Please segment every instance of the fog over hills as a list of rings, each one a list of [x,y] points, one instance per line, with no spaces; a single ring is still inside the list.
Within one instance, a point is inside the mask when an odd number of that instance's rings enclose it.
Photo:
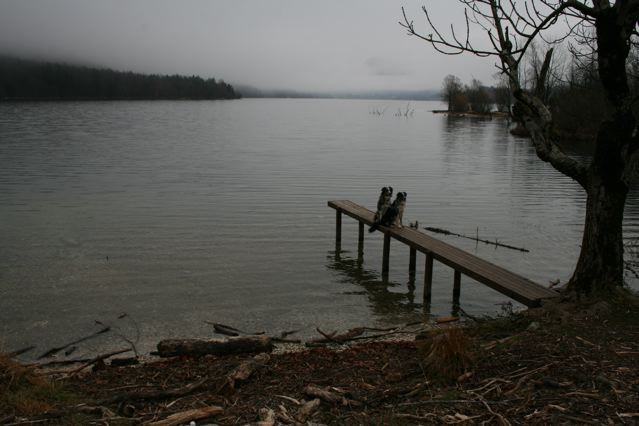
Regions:
[[[324,92],[302,91],[298,91],[286,89],[260,89],[254,86],[238,84],[232,84],[236,91],[246,98],[324,98],[347,99],[369,99],[392,100],[439,100],[441,97],[439,91],[430,89],[426,90],[377,90],[329,91]]]

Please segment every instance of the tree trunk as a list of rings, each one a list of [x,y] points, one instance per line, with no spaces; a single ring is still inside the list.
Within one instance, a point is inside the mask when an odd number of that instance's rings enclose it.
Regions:
[[[636,122],[632,109],[632,104],[626,72],[626,61],[630,48],[629,38],[636,24],[636,15],[630,18],[628,9],[615,3],[614,7],[603,7],[604,2],[593,2],[597,8],[596,24],[598,71],[600,80],[606,92],[607,98],[614,110],[610,118],[601,124],[598,132],[595,152],[588,174],[587,182],[584,186],[588,194],[585,226],[580,257],[568,288],[573,289],[579,294],[589,294],[610,293],[623,285],[623,276],[624,272],[622,222],[628,187],[624,180],[625,170],[633,165],[628,163],[629,153],[636,150],[636,141],[634,137],[636,130]]]
[[[627,187],[619,181],[617,185],[606,185],[599,179],[593,178],[588,190],[585,224],[580,255],[573,275],[568,285],[568,290],[574,290],[577,294],[584,295],[608,293],[623,285],[623,248],[622,225],[623,215],[627,192]]]

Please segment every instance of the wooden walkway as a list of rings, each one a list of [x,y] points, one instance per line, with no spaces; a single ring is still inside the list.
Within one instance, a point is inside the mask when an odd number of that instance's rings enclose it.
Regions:
[[[414,275],[416,260],[416,251],[426,254],[424,286],[424,302],[430,302],[432,290],[433,259],[454,268],[453,296],[453,302],[459,304],[460,285],[462,273],[485,285],[527,306],[532,307],[540,305],[544,299],[559,297],[557,293],[514,273],[444,242],[423,233],[416,229],[405,227],[401,229],[380,226],[379,230],[384,233],[384,247],[382,273],[383,277],[388,277],[390,245],[390,237],[410,246],[410,272]],[[342,213],[359,221],[359,252],[363,252],[364,230],[364,225],[372,225],[375,213],[363,207],[348,200],[328,201],[328,206],[336,210],[336,244],[339,250],[341,246],[341,225]]]

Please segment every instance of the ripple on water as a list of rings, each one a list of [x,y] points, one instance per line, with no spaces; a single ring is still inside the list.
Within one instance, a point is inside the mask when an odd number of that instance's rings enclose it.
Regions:
[[[376,105],[394,109],[403,102],[328,100],[258,100],[219,102],[113,102],[0,104],[0,275],[1,336],[7,346],[16,347],[39,341],[45,347],[90,328],[93,320],[114,321],[124,311],[140,326],[144,348],[159,338],[184,334],[209,335],[204,320],[215,320],[242,327],[276,331],[297,328],[310,335],[316,325],[330,329],[364,324],[408,321],[423,314],[420,280],[425,266],[419,260],[416,283],[408,283],[408,250],[393,243],[389,283],[380,278],[382,236],[367,234],[363,262],[357,262],[357,224],[345,218],[342,256],[334,256],[334,212],[325,205],[328,199],[347,199],[374,208],[380,186],[390,185],[409,194],[405,220],[527,248],[531,253],[524,254],[453,237],[437,237],[544,284],[557,278],[566,281],[577,258],[586,197],[580,187],[537,159],[528,141],[511,137],[502,121],[457,119],[429,113],[438,103],[414,102],[415,114],[411,119],[367,114]],[[463,277],[462,304],[471,313],[495,313],[506,298]],[[436,264],[432,314],[450,312],[450,269]],[[624,221],[625,238],[632,242],[639,234],[639,207],[636,191],[630,193]],[[130,333],[134,327],[129,323],[121,325]]]

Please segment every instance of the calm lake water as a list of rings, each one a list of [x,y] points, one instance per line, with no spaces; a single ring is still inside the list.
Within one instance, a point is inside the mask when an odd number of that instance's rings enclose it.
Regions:
[[[552,280],[567,281],[577,258],[584,215],[585,195],[578,185],[537,159],[529,140],[509,136],[506,121],[451,118],[429,112],[442,106],[437,102],[411,102],[412,118],[394,116],[407,102],[356,100],[244,100],[235,101],[24,103],[0,105],[0,350],[36,344],[39,352],[99,329],[96,320],[113,326],[116,332],[82,345],[82,351],[123,347],[122,334],[146,352],[161,338],[212,336],[208,321],[272,333],[301,328],[300,336],[313,336],[315,327],[327,330],[356,326],[404,323],[422,318],[423,257],[419,256],[416,285],[408,283],[408,247],[393,242],[389,282],[381,280],[382,234],[366,235],[363,263],[357,263],[357,223],[344,217],[342,254],[334,255],[334,211],[325,204],[329,199],[349,199],[374,209],[380,187],[390,185],[409,194],[404,222],[419,220],[420,225],[443,228],[530,249],[528,254],[453,237],[436,236],[545,285]],[[507,298],[463,276],[462,308],[472,314],[496,314]],[[450,314],[453,271],[436,262],[431,314]],[[626,208],[625,230],[627,239],[639,236],[639,201],[634,191]],[[369,111],[387,108],[383,117]]]

